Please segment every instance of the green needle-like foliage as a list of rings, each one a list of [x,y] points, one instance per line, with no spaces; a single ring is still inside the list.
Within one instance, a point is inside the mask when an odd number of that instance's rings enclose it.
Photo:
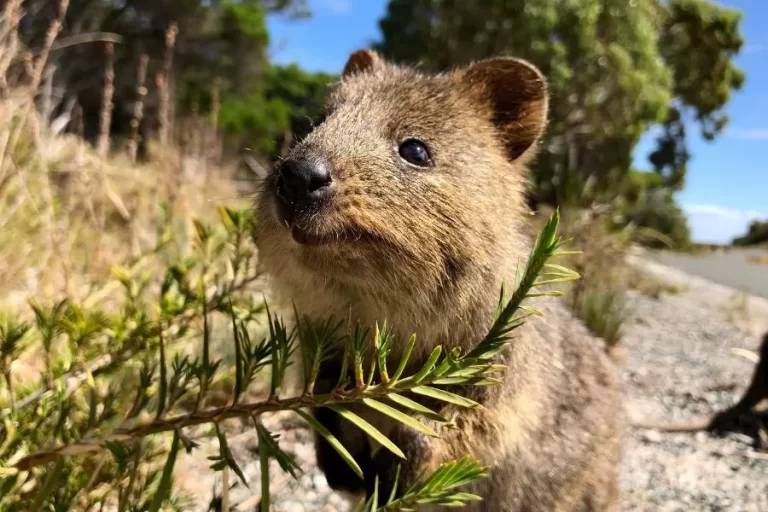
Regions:
[[[411,336],[400,361],[389,367],[391,338],[386,322],[370,326],[352,325],[331,318],[317,325],[296,311],[297,326],[290,327],[248,288],[258,278],[248,213],[221,209],[222,227],[195,223],[194,249],[168,264],[157,283],[121,268],[114,272],[126,295],[120,315],[110,316],[67,299],[47,307],[31,302],[35,326],[6,316],[0,322],[1,365],[5,371],[27,345],[40,348],[45,355],[60,336],[76,362],[69,373],[54,376],[24,397],[16,396],[6,370],[8,407],[0,412],[4,421],[0,434],[0,508],[12,511],[58,507],[75,497],[92,506],[110,498],[116,500],[119,510],[160,510],[181,503],[173,491],[173,473],[180,445],[191,452],[197,445],[192,438],[201,432],[193,427],[207,425],[218,440],[219,454],[210,458],[212,471],[232,472],[244,485],[251,485],[229,445],[224,423],[235,417],[254,422],[262,471],[262,510],[269,509],[269,459],[273,459],[295,479],[302,469],[279,445],[279,433],[270,432],[261,420],[264,414],[292,410],[332,446],[357,474],[363,475],[359,465],[335,437],[304,410],[308,407],[328,407],[399,457],[406,458],[401,449],[348,406],[358,403],[428,436],[439,436],[442,429],[454,427],[439,412],[408,397],[415,395],[460,408],[477,408],[479,404],[455,392],[455,386],[495,385],[506,368],[494,358],[513,342],[514,330],[538,311],[523,303],[538,296],[559,294],[547,287],[578,278],[576,274],[549,261],[563,252],[556,234],[559,217],[555,215],[538,238],[509,298],[502,292],[498,311],[484,340],[466,354],[436,346],[420,367],[406,373],[417,337]],[[394,492],[378,510],[410,510],[429,503],[454,507],[479,498],[461,489],[486,475],[487,468],[467,458],[442,465],[434,474],[423,477],[396,500]],[[342,362],[337,385],[328,392],[316,393],[315,384],[322,364],[331,359]],[[283,397],[288,369],[298,348],[304,386],[296,396]],[[234,361],[230,364],[221,357],[216,326],[229,326]],[[256,381],[266,384],[265,391],[257,391]]]
[[[340,351],[344,338],[339,334],[343,321],[336,322],[333,318],[328,318],[326,322],[316,327],[312,325],[308,318],[302,318],[296,313],[301,339],[300,348],[301,348],[304,378],[306,385],[304,392],[308,395],[313,394],[314,384],[318,377],[321,364]]]
[[[28,323],[19,321],[6,315],[0,316],[0,369],[4,377],[9,397],[9,402],[11,409],[15,409],[15,403],[13,381],[11,370],[11,365],[15,359],[19,356],[23,348],[23,340],[27,334],[31,327]]]
[[[380,502],[377,492],[363,505],[358,508],[358,512],[386,512],[418,509],[419,505],[438,505],[450,507],[462,507],[466,502],[482,500],[479,496],[469,493],[460,491],[459,489],[486,476],[489,468],[482,466],[468,456],[458,460],[443,464],[433,473],[407,489],[401,498],[395,500],[396,486],[392,491],[386,503],[377,507],[375,504]],[[378,480],[376,486],[378,490]]]

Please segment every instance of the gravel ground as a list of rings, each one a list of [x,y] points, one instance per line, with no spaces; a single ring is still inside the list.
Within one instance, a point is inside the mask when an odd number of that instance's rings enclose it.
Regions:
[[[280,435],[278,442],[285,451],[293,456],[299,466],[305,470],[295,479],[281,470],[274,460],[270,461],[271,510],[278,512],[346,512],[349,508],[346,502],[329,488],[323,475],[316,466],[312,433],[295,414],[278,413],[263,417],[263,425],[272,432]],[[229,424],[229,446],[249,482],[249,488],[242,484],[235,475],[230,473],[230,498],[232,509],[239,511],[257,511],[260,503],[260,472],[257,439],[252,426]],[[206,441],[191,454],[180,457],[176,474],[177,483],[176,488],[194,498],[195,504],[191,511],[208,511],[213,488],[221,490],[220,473],[215,473],[207,467],[212,463],[206,458],[218,454],[218,442]]]
[[[634,262],[668,281],[683,286],[683,292],[654,299],[636,294],[631,295],[632,316],[627,322],[621,355],[626,409],[629,420],[664,423],[708,415],[727,407],[737,400],[749,382],[755,364],[731,352],[733,348],[757,349],[761,332],[768,328],[768,300],[751,297],[740,315],[732,315],[734,290],[704,280],[645,259],[634,258]],[[628,427],[625,435],[624,460],[621,475],[622,511],[768,511],[768,460],[749,459],[748,454],[754,454],[753,439],[738,433],[719,438],[705,434],[672,434]],[[330,512],[347,510],[340,497],[331,492],[315,465],[310,432],[291,415],[276,415],[265,419],[265,425],[275,432],[281,432],[280,444],[307,470],[295,481],[272,462],[272,510],[288,512],[319,511]],[[250,481],[250,489],[238,483],[230,494],[234,510],[254,510],[259,501],[259,478],[258,449],[252,429],[242,430],[235,424],[232,430],[244,432],[231,437],[230,447]],[[206,510],[211,490],[221,484],[207,467],[211,463],[205,458],[217,452],[216,443],[207,441],[201,449],[181,460],[178,483],[199,502],[195,510]],[[230,484],[237,479],[232,474]]]
[[[684,292],[654,300],[637,294],[632,297],[632,316],[622,341],[625,358],[623,369],[625,404],[630,420],[667,423],[687,418],[708,416],[731,405],[741,396],[750,379],[755,364],[730,352],[734,348],[758,349],[761,334],[768,326],[768,301],[752,296],[739,316],[731,314],[733,290],[658,264],[639,261],[649,270],[664,279],[686,287]],[[737,434],[716,438],[702,432],[695,434],[671,434],[648,430],[637,430],[629,427],[626,434],[624,463],[621,478],[623,510],[699,511],[768,511],[768,461],[749,459],[745,455],[753,452],[753,439]],[[732,323],[734,316],[738,317],[739,326]]]

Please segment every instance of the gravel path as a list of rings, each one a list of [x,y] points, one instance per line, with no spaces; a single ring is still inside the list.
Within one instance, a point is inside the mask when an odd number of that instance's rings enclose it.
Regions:
[[[632,315],[626,326],[622,360],[626,410],[630,420],[668,422],[709,415],[734,403],[748,384],[755,364],[731,352],[733,348],[757,349],[760,334],[768,328],[768,300],[752,296],[739,307],[739,315],[733,312],[735,291],[645,259],[634,258],[634,262],[669,282],[683,286],[684,292],[655,299],[633,293],[631,297]],[[622,511],[768,511],[768,460],[751,459],[753,439],[737,433],[720,439],[706,434],[671,434],[628,427],[625,435],[624,460],[621,476]],[[291,415],[278,415],[266,419],[265,424],[275,432],[281,432],[280,444],[308,471],[296,481],[281,471],[274,462],[272,469],[273,510],[288,512],[317,511],[330,512],[346,510],[340,498],[331,492],[322,476],[315,467],[311,433]],[[230,445],[251,483],[249,489],[239,483],[230,493],[235,510],[255,510],[259,497],[258,448],[252,428],[233,438]],[[182,461],[178,482],[199,501],[195,510],[205,510],[214,485],[219,486],[204,457],[216,453],[216,443],[210,442]],[[230,484],[237,479],[232,474]]]
[[[625,356],[623,376],[626,406],[630,420],[665,423],[693,417],[708,416],[731,405],[740,397],[751,377],[755,364],[731,352],[733,348],[757,349],[761,335],[768,327],[768,301],[752,296],[739,307],[738,315],[733,312],[735,291],[657,264],[641,260],[634,260],[663,279],[685,287],[685,292],[655,300],[637,294],[632,297],[633,316],[622,340]],[[703,432],[695,434],[672,434],[629,428],[626,434],[624,465],[621,477],[623,510],[700,511],[768,511],[768,461],[745,458],[744,454],[752,452],[753,439],[735,434],[716,439]]]

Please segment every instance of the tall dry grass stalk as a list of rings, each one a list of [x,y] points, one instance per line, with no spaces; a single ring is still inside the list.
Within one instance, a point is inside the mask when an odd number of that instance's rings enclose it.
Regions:
[[[140,129],[143,118],[143,112],[144,100],[148,92],[145,84],[149,59],[148,55],[143,54],[140,58],[137,70],[136,100],[134,106],[133,117],[131,121],[131,138],[129,144],[128,151],[131,162],[135,164],[137,159],[138,149],[140,141]]]
[[[52,23],[48,29],[43,47],[35,62],[34,73],[30,86],[33,95],[37,90],[41,82],[42,76],[52,47],[63,26],[66,15],[69,5],[69,0],[59,0],[59,12],[57,17]]]
[[[18,44],[17,28],[22,16],[21,0],[7,0],[3,10],[3,22],[0,26],[0,100],[8,97],[10,91],[7,82],[7,73],[13,59],[17,52]],[[6,169],[3,163],[6,149],[11,133],[9,129],[0,135],[0,191],[4,188],[6,181]],[[1,109],[0,114],[0,126],[10,126],[14,112],[9,109]]]
[[[21,0],[10,0],[2,6],[3,23],[0,27],[0,56],[4,66],[30,58],[26,83],[7,82],[8,94],[0,100],[0,142],[3,159],[0,163],[0,307],[21,303],[31,294],[44,299],[66,292],[76,297],[88,295],[93,282],[106,277],[112,265],[144,253],[156,244],[159,226],[168,221],[158,204],[170,203],[171,217],[181,222],[192,214],[213,209],[208,200],[234,197],[235,192],[225,172],[217,172],[215,180],[204,182],[201,175],[179,182],[179,154],[171,149],[158,152],[157,159],[142,169],[134,166],[135,153],[107,160],[103,158],[104,146],[93,152],[83,140],[83,113],[79,104],[75,104],[71,121],[72,134],[54,135],[37,111],[35,98],[40,97],[42,79],[47,76],[47,89],[54,86],[47,59],[61,29],[69,4],[67,0],[58,2],[58,14],[49,27],[42,47],[32,52],[9,54],[15,43],[22,4]],[[146,96],[148,58],[144,56],[139,63],[138,98]],[[114,87],[113,46],[107,46],[106,82],[109,90]],[[135,105],[132,140],[138,144],[143,105]],[[172,55],[176,29],[171,25],[168,32],[168,55]],[[169,196],[169,188],[174,188],[172,195],[184,195],[190,198],[183,204],[175,204]],[[102,107],[101,136],[108,128],[108,112]],[[111,109],[113,91],[107,90],[101,106]],[[49,111],[43,96],[40,107]]]
[[[49,27],[41,50],[29,69],[31,80],[25,91],[18,95],[18,105],[11,109],[11,118],[18,114],[18,122],[11,125],[0,137],[0,181],[7,185],[15,176],[20,186],[19,190],[9,191],[15,195],[19,193],[32,194],[31,178],[25,170],[16,166],[12,158],[22,138],[31,138],[33,144],[42,149],[39,116],[34,112],[35,102],[47,65],[50,50],[62,28],[69,5],[69,0],[60,0],[58,6],[58,14]],[[44,233],[45,233],[41,261],[42,266],[48,266],[49,261],[60,241],[60,237],[55,220],[55,206],[49,173],[45,162],[41,162],[41,170],[38,182],[35,187],[42,199],[42,204],[35,204],[35,212]],[[10,170],[9,181],[5,180]],[[11,161],[6,165],[9,154]],[[52,81],[52,67],[49,72]],[[68,272],[64,271],[65,281]],[[11,61],[16,56],[10,55]]]
[[[9,0],[0,7],[3,18],[0,27],[0,69],[4,79],[8,72],[18,69],[26,73],[24,80],[6,80],[4,94],[0,98],[0,309],[14,311],[32,295],[45,303],[60,297],[65,293],[77,301],[97,296],[99,303],[109,304],[114,291],[103,293],[103,284],[115,264],[133,263],[137,271],[149,271],[146,261],[166,229],[183,232],[192,214],[208,220],[215,216],[214,202],[235,196],[236,192],[227,172],[216,171],[209,182],[196,175],[179,183],[179,154],[172,147],[159,151],[154,161],[138,168],[126,153],[107,160],[83,141],[84,119],[81,106],[75,102],[70,122],[72,134],[53,132],[39,110],[51,112],[51,89],[55,89],[48,56],[56,44],[69,5],[66,0],[58,2],[58,16],[52,21],[42,46],[32,51],[22,51],[18,39],[18,21],[22,14],[20,0]],[[33,356],[23,357],[14,364],[13,372],[20,383],[36,381],[45,372],[43,359]],[[145,56],[140,64],[139,98],[146,96],[147,60]],[[183,204],[171,201],[168,183],[175,183],[174,194],[187,198]],[[139,130],[142,114],[134,111],[135,129]],[[160,206],[170,204],[168,214]],[[101,127],[109,126],[102,115]],[[41,87],[44,78],[47,92]],[[137,132],[132,139],[138,142]]]
[[[115,73],[114,70],[114,43],[108,41],[105,45],[105,59],[104,82],[100,115],[99,135],[97,148],[98,152],[101,156],[106,156],[109,150],[110,142],[110,132],[113,108],[114,82]]]
[[[209,118],[209,128],[206,146],[210,152],[210,158],[213,163],[217,165],[221,163],[223,147],[218,128],[218,124],[221,102],[221,83],[220,79],[216,78],[211,89],[211,98]],[[210,173],[210,167],[206,165],[205,169],[206,181]]]
[[[51,48],[55,40],[62,28],[69,5],[69,0],[59,0],[58,16],[53,21],[48,29],[43,47],[36,60],[33,62],[31,70],[32,79],[29,85],[28,93],[24,98],[24,105],[16,131],[9,131],[6,137],[0,138],[0,173],[5,173],[5,168],[4,164],[9,148],[13,150],[18,142],[18,139],[26,123],[30,113],[34,105],[34,101],[41,82],[44,70],[46,66]],[[9,59],[13,59],[14,55],[10,55]],[[14,40],[18,39],[15,34]]]
[[[48,65],[44,74],[41,103],[40,109],[44,123],[49,124],[51,119],[53,108],[53,100],[54,78],[56,69],[56,65]]]
[[[8,85],[6,79],[7,72],[18,48],[17,28],[22,16],[21,0],[7,0],[3,11],[3,22],[0,26],[0,98],[7,96],[8,90]]]
[[[218,120],[220,109],[220,81],[218,78],[214,80],[211,91],[211,101],[210,116],[209,118],[211,126],[214,130],[214,134],[218,124]]]
[[[170,128],[170,121],[171,97],[170,92],[174,50],[178,33],[178,26],[175,22],[171,22],[166,31],[165,40],[166,46],[162,72],[157,75],[156,80],[156,84],[158,88],[159,104],[158,118],[159,124],[159,140],[162,147],[168,147]]]

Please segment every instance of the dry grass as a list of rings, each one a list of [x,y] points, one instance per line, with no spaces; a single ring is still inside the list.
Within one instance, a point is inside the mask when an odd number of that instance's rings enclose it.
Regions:
[[[626,271],[627,273],[627,286],[631,289],[637,291],[642,294],[655,299],[659,299],[664,294],[675,295],[685,291],[685,287],[669,283],[648,272],[633,266],[628,266]]]
[[[7,55],[12,52],[16,41],[15,26],[0,25],[0,111],[0,312],[29,311],[24,305],[30,297],[46,304],[66,296],[108,310],[116,290],[106,285],[113,265],[131,265],[147,273],[159,262],[150,256],[171,231],[180,247],[192,237],[192,218],[213,219],[218,204],[238,207],[237,191],[232,180],[234,170],[212,165],[209,155],[196,146],[194,155],[186,155],[174,145],[153,149],[154,161],[143,165],[134,165],[129,153],[105,157],[76,135],[61,134],[61,125],[48,127],[46,118],[38,113],[40,105],[46,106],[45,91],[39,87],[46,63],[44,54],[32,63],[27,76],[6,81]],[[13,364],[13,373],[20,384],[39,378],[42,361],[35,353],[28,353]],[[54,21],[49,32],[48,46],[55,38],[59,25]],[[109,134],[101,133],[101,153],[106,153]],[[18,1],[5,6],[5,13],[18,7]],[[61,2],[60,14],[66,10],[66,2]],[[113,72],[108,62],[105,68],[108,75]],[[111,91],[104,91],[104,96],[108,101]]]
[[[235,207],[237,193],[227,171],[220,169],[215,173],[209,173],[205,162],[184,157],[171,149],[151,164],[134,166],[127,155],[108,159],[100,157],[94,149],[75,136],[52,136],[31,117],[36,130],[25,128],[1,169],[0,196],[0,310],[17,311],[31,296],[44,303],[68,296],[79,301],[97,303],[103,308],[109,308],[109,300],[116,290],[104,286],[114,265],[134,262],[136,267],[148,273],[158,260],[143,257],[149,255],[168,232],[161,231],[158,226],[174,231],[176,240],[191,239],[193,217],[211,220],[216,214],[216,205],[224,203]],[[40,375],[42,361],[32,352],[14,363],[14,375],[22,386]],[[16,108],[11,99],[0,103],[2,109]],[[4,130],[19,129],[18,125],[0,129],[0,137]]]
[[[757,255],[750,255],[746,257],[746,261],[751,264],[756,265],[768,266],[768,253]]]
[[[569,298],[573,311],[581,318],[594,334],[605,340],[607,350],[611,350],[619,344],[622,336],[622,327],[628,315],[626,299],[627,266],[625,260],[630,245],[629,238],[620,233],[611,233],[606,229],[604,214],[598,210],[589,210],[575,213],[568,218],[563,231],[573,240],[572,246],[583,252],[574,258],[573,267],[581,274],[582,279],[574,284]]]
[[[152,152],[159,156],[150,164],[135,166],[129,154],[106,158],[112,92],[110,79],[114,73],[109,42],[105,59],[105,83],[98,153],[76,135],[60,135],[62,127],[75,120],[65,115],[54,121],[37,113],[51,102],[40,85],[46,69],[47,50],[55,39],[68,6],[67,0],[60,0],[58,18],[51,23],[42,52],[25,71],[9,72],[7,56],[17,51],[16,23],[19,1],[11,1],[4,8],[4,23],[0,24],[0,73],[3,78],[0,89],[0,308],[12,307],[32,295],[42,300],[66,294],[76,299],[89,295],[94,285],[106,277],[112,265],[138,258],[157,245],[159,225],[167,225],[167,217],[178,220],[170,229],[185,230],[184,220],[194,215],[205,217],[215,214],[215,204],[231,200],[238,194],[231,181],[232,171],[218,168],[211,172],[209,158],[198,145],[195,156],[185,155],[171,143]],[[139,76],[137,88],[143,89],[144,76]],[[172,47],[165,59],[171,59]],[[141,123],[140,113],[134,121]]]
[[[142,166],[132,166],[127,156],[105,160],[75,136],[47,136],[43,127],[35,131],[25,129],[0,172],[0,304],[6,306],[16,303],[31,295],[43,298],[66,294],[75,297],[87,296],[92,284],[106,277],[112,265],[132,260],[152,249],[158,242],[157,226],[163,224],[163,203],[167,204],[172,218],[188,220],[190,214],[204,217],[215,214],[215,204],[236,197],[236,191],[224,171],[207,177],[202,164],[171,151],[153,163]],[[14,108],[7,100],[0,108]]]
[[[623,333],[623,325],[628,316],[626,296],[623,290],[617,289],[593,287],[588,289],[582,294],[577,307],[576,313],[594,333],[602,338],[606,344],[606,348],[610,350],[617,346],[621,340]]]
[[[581,253],[573,256],[564,264],[578,272],[582,277],[568,289],[566,299],[576,315],[583,320],[589,329],[606,342],[606,347],[610,352],[619,344],[622,336],[622,326],[630,313],[627,303],[627,291],[631,289],[654,298],[659,298],[663,294],[674,294],[685,291],[680,287],[667,283],[648,273],[627,263],[626,258],[632,246],[632,233],[627,230],[617,232],[609,229],[607,220],[611,210],[598,207],[588,210],[563,212],[563,235],[570,240],[568,247]],[[539,218],[546,218],[551,212],[541,210]]]
[[[733,294],[726,305],[726,316],[729,322],[738,326],[748,324],[750,321],[751,317],[749,301],[750,297],[748,293],[742,290]]]
[[[607,229],[605,220],[607,213],[598,207],[590,210],[572,211],[563,212],[562,230],[565,238],[569,239],[568,248],[581,253],[570,257],[563,264],[575,270],[581,275],[581,279],[573,283],[567,291],[566,300],[574,312],[596,336],[602,337],[606,344],[606,349],[611,350],[620,342],[623,324],[628,314],[626,299],[628,276],[628,267],[626,263],[626,255],[631,245],[629,236],[625,233],[613,233]],[[542,209],[538,218],[547,218],[551,212]]]

